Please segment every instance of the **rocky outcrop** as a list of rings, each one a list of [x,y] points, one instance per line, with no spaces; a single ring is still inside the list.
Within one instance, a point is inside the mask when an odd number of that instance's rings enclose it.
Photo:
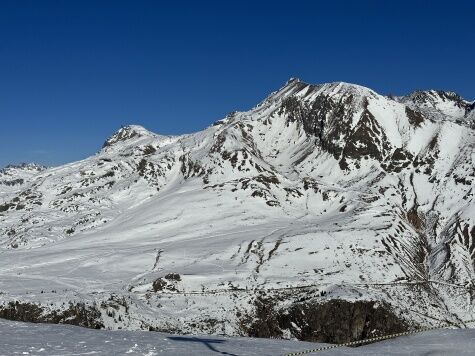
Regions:
[[[48,310],[41,306],[36,304],[25,302],[12,301],[7,304],[0,307],[0,318],[11,320],[27,322],[40,323],[69,324],[96,329],[100,329],[104,327],[101,321],[101,312],[92,306],[88,306],[83,303],[78,303],[76,304],[70,303],[68,308],[61,310]]]
[[[409,325],[394,314],[389,304],[373,301],[362,301],[330,300],[322,303],[306,302],[294,303],[290,307],[278,310],[274,309],[275,301],[268,299],[257,299],[255,306],[255,316],[242,319],[241,324],[246,335],[253,337],[280,338],[285,332],[300,340],[305,341],[331,343],[342,343],[366,339],[405,331],[409,330]]]

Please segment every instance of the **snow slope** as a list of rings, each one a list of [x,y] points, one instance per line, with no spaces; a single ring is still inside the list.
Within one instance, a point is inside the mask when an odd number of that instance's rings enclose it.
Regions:
[[[471,104],[452,93],[434,92],[391,99],[364,87],[346,83],[312,85],[293,79],[248,112],[233,112],[201,132],[180,136],[159,136],[139,126],[124,127],[109,138],[95,156],[56,168],[16,171],[0,181],[23,180],[19,185],[0,184],[0,298],[5,316],[25,320],[68,320],[72,323],[109,328],[150,329],[175,332],[288,337],[313,340],[289,311],[293,308],[326,303],[333,300],[374,301],[394,313],[406,328],[443,322],[464,326],[464,320],[475,319],[475,209],[473,195],[475,176],[475,131],[471,126]],[[83,302],[95,320],[95,324],[65,313]],[[268,333],[255,323],[276,314],[278,329]],[[14,303],[39,306],[42,313],[23,313]],[[258,307],[263,302],[273,305],[263,316]],[[359,328],[353,338],[360,338],[373,331]]]
[[[69,326],[50,325],[0,321],[0,355],[95,355],[145,355],[149,356],[158,355],[215,355],[219,354],[240,356],[251,355],[278,355],[326,346],[326,345],[295,341],[243,338],[236,338],[205,336],[182,336],[160,333],[137,332],[127,331],[96,331]],[[340,356],[361,355],[409,355],[413,356],[424,355],[472,355],[475,348],[475,330],[442,330],[428,332],[390,340],[379,343],[353,348],[343,347],[317,353],[321,355],[336,355]]]

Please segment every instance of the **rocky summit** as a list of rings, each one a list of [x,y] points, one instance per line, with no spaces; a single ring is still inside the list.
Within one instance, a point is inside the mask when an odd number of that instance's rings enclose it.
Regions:
[[[248,112],[232,112],[203,131],[183,136],[161,136],[138,126],[123,127],[106,140],[98,154],[81,161],[50,169],[29,164],[0,170],[0,317],[24,321],[66,323],[106,329],[141,329],[179,333],[200,333],[290,338],[326,342],[343,342],[441,324],[465,326],[465,321],[475,319],[475,104],[450,91],[418,91],[403,97],[383,96],[368,88],[340,82],[314,86],[293,78]]]

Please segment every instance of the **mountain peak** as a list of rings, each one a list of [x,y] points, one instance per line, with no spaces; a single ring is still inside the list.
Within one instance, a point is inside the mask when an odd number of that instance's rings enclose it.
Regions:
[[[285,84],[285,85],[289,85],[295,83],[301,82],[301,80],[300,79],[295,77],[290,77],[292,78],[289,78]]]
[[[275,92],[270,95],[273,96],[286,96],[294,94],[304,90],[305,88],[305,95],[308,95],[314,92],[322,90],[334,94],[338,94],[347,93],[361,95],[377,95],[374,91],[369,88],[356,84],[340,81],[325,83],[315,84],[311,84],[303,81],[297,78],[291,77],[285,84],[285,85]]]
[[[465,103],[466,101],[458,94],[456,92],[439,90],[418,90],[413,92],[408,96],[411,101],[421,104],[428,103],[433,103],[437,101],[451,101],[457,103]]]
[[[458,94],[452,91],[434,90],[419,90],[413,92],[406,96],[401,98],[401,102],[407,105],[416,107],[419,110],[425,111],[429,115],[436,119],[441,119],[449,117],[455,119],[461,119],[466,118],[470,115],[473,108],[470,102],[466,100]]]
[[[340,81],[336,82],[328,83],[322,85],[322,88],[327,91],[331,91],[333,93],[346,93],[364,95],[377,95],[377,93],[371,89],[367,87],[352,83]]]
[[[29,162],[31,163],[10,164],[6,166],[2,169],[0,171],[2,172],[15,170],[16,171],[20,170],[25,171],[35,171],[39,172],[46,169],[48,167],[34,163]]]
[[[118,142],[125,141],[133,138],[146,137],[155,137],[156,135],[150,131],[139,125],[126,125],[128,126],[123,126],[105,141],[103,145],[103,148],[112,146]]]
[[[296,87],[303,87],[308,86],[311,84],[304,82],[298,78],[294,77],[290,77],[285,83],[277,92],[287,91],[292,89]]]

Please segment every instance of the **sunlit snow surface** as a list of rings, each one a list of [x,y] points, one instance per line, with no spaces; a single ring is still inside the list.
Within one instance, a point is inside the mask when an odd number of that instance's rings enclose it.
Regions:
[[[235,355],[281,355],[286,353],[318,348],[325,345],[294,341],[245,338],[233,338],[213,336],[180,336],[154,332],[114,331],[94,330],[66,325],[34,324],[7,321],[1,320],[0,325],[0,355],[123,355]],[[355,348],[340,348],[319,352],[317,355],[473,355],[475,351],[475,329],[464,329],[462,330],[444,330],[428,332]]]

